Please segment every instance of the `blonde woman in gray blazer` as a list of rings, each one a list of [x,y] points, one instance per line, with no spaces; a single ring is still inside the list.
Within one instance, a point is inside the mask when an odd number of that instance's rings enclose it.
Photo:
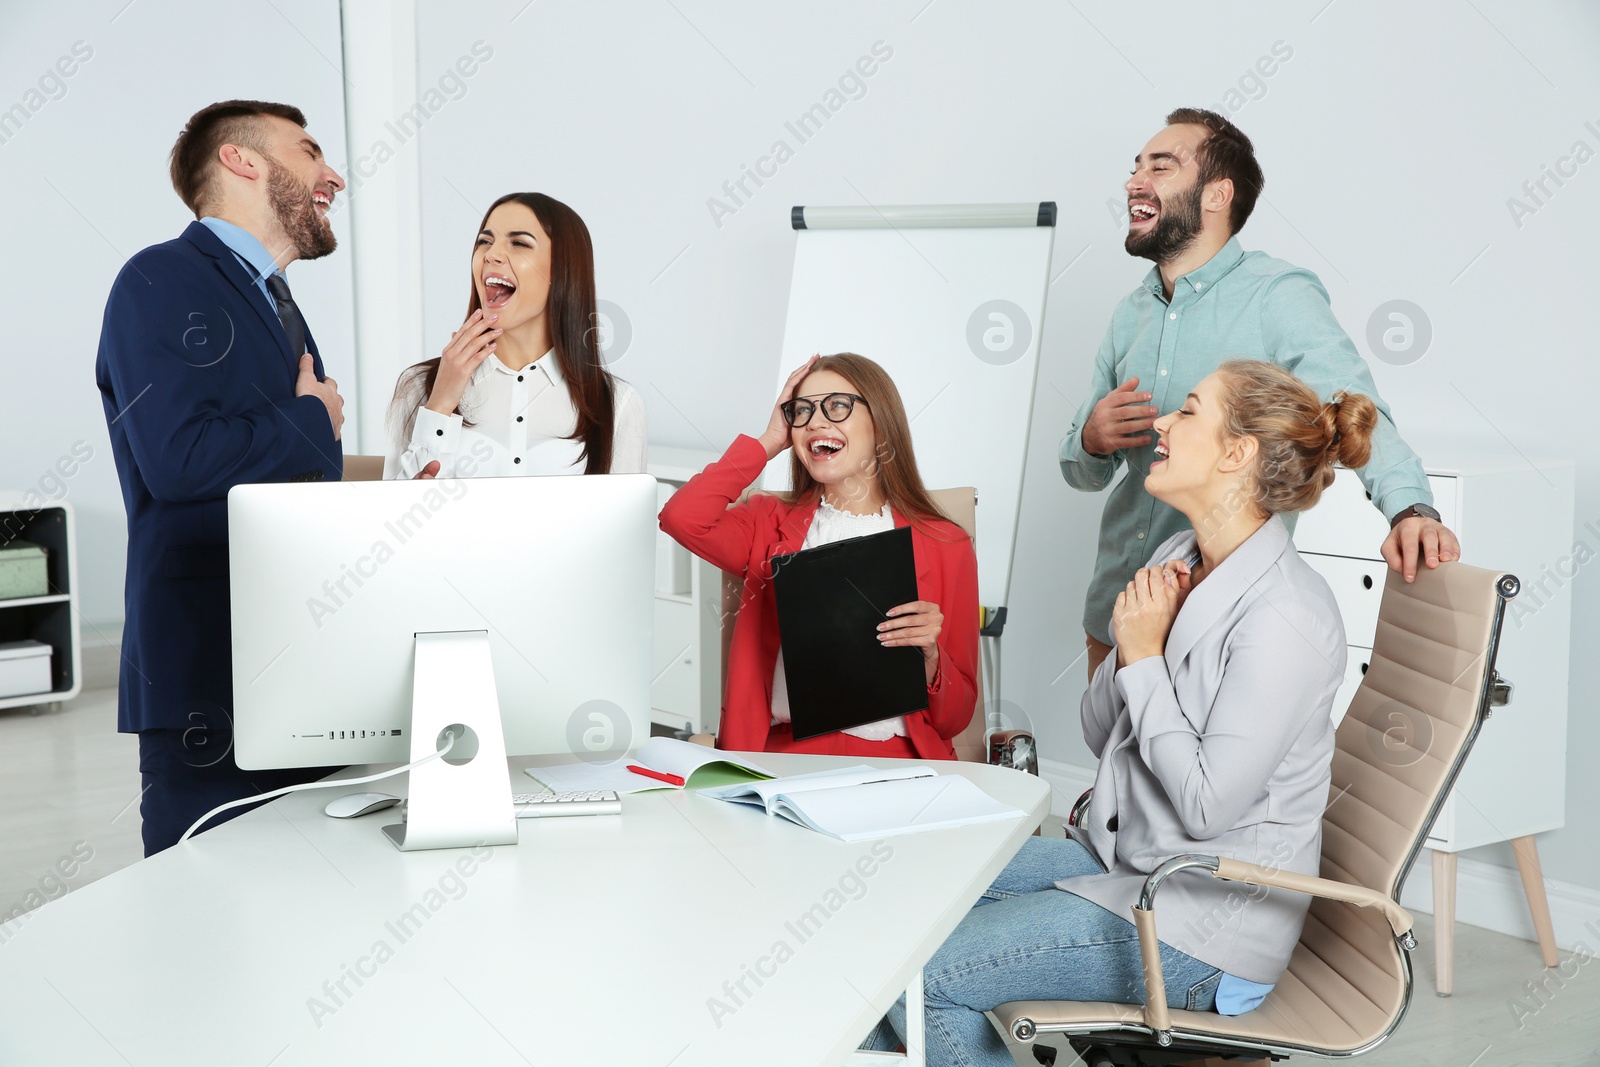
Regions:
[[[1366,462],[1377,409],[1365,395],[1339,395],[1326,404],[1284,368],[1260,361],[1233,361],[1201,381],[1179,409],[1156,421],[1157,457],[1144,482],[1151,495],[1184,513],[1192,527],[1162,544],[1117,599],[1111,627],[1116,646],[1092,678],[1081,708],[1084,737],[1099,759],[1093,803],[1077,839],[1031,838],[925,968],[928,1064],[1009,1066],[1013,1060],[983,1012],[1016,999],[1142,1002],[1143,984],[1137,936],[1129,915],[1146,875],[1171,856],[1199,852],[1316,875],[1334,739],[1329,712],[1345,666],[1345,638],[1335,599],[1323,579],[1301,560],[1279,515],[1309,508],[1332,480],[1335,462],[1358,468]],[[1308,898],[1279,891],[1247,891],[1207,878],[1177,878],[1166,884],[1157,918],[1168,1000],[1176,1006],[1235,1014],[1254,1007],[1282,974],[1303,924]],[[904,1029],[903,1002],[867,1041],[868,1048],[891,1048]]]

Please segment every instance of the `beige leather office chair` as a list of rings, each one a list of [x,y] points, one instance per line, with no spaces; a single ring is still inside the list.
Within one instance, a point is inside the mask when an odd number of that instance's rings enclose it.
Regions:
[[[382,480],[385,458],[381,456],[353,455],[344,455],[342,481]]]
[[[1433,571],[1420,570],[1413,585],[1390,573],[1383,596],[1371,663],[1337,732],[1329,802],[1323,821],[1321,878],[1313,878],[1197,854],[1169,859],[1148,878],[1133,917],[1139,931],[1149,998],[1145,1005],[1032,1001],[1003,1004],[993,1013],[1007,1032],[1025,1043],[1044,1033],[1065,1034],[1090,1066],[1175,1064],[1206,1056],[1283,1057],[1298,1053],[1340,1058],[1370,1051],[1388,1038],[1406,1013],[1412,990],[1410,952],[1416,945],[1410,916],[1398,903],[1403,883],[1482,724],[1508,691],[1493,670],[1505,605],[1520,589],[1515,576],[1450,562]],[[1161,883],[1173,876],[1216,878],[1301,891],[1314,896],[1301,938],[1285,973],[1261,1007],[1239,1017],[1168,1009],[1163,992],[1153,910]],[[1054,1063],[1055,1049],[1034,1048],[1040,1063]]]
[[[973,717],[967,728],[951,741],[958,759],[1010,767],[1038,774],[1034,737],[1029,731],[1018,729],[997,730],[991,735],[986,722],[982,665],[980,657],[975,682],[978,698]],[[930,491],[930,496],[943,513],[958,525],[976,542],[976,491],[971,486]],[[722,683],[725,694],[728,656],[733,631],[743,592],[743,579],[723,571],[721,614]],[[709,746],[712,742],[711,735],[697,735],[690,739]],[[748,491],[739,498],[742,503],[754,491]]]

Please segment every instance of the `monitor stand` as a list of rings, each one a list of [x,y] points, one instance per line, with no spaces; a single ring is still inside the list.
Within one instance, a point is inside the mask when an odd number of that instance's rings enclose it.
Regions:
[[[401,851],[511,844],[518,840],[510,776],[487,631],[419,632],[415,636],[411,755],[412,763],[440,750],[448,732],[456,737],[450,756],[433,760],[410,771],[406,822],[383,827],[383,831]]]

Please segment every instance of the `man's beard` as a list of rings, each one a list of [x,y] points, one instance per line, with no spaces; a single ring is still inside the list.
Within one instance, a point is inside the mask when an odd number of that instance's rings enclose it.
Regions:
[[[1169,201],[1162,201],[1156,225],[1147,233],[1140,235],[1129,233],[1125,240],[1125,249],[1128,254],[1149,259],[1157,263],[1169,262],[1187,249],[1200,234],[1202,223],[1201,214],[1202,184],[1197,180],[1188,193],[1175,196]]]
[[[326,256],[336,249],[337,241],[330,225],[326,224],[315,208],[309,189],[298,181],[288,170],[268,158],[268,185],[269,203],[276,219],[289,243],[295,248],[298,260],[312,260]]]

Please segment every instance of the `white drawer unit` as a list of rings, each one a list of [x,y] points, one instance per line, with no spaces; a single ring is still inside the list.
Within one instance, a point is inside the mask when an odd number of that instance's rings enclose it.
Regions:
[[[1493,459],[1428,470],[1429,483],[1443,522],[1459,537],[1465,562],[1515,574],[1522,582],[1522,593],[1508,605],[1497,660],[1497,673],[1514,687],[1509,705],[1493,710],[1426,840],[1434,855],[1435,914],[1440,930],[1440,992],[1449,992],[1449,930],[1453,917],[1455,854],[1470,848],[1511,840],[1520,863],[1536,871],[1535,835],[1564,825],[1565,765],[1571,581],[1580,562],[1600,552],[1600,538],[1582,553],[1574,543],[1574,472],[1567,461],[1509,462]],[[1342,469],[1318,505],[1298,520],[1294,539],[1303,557],[1328,581],[1340,606],[1349,644],[1345,681],[1335,699],[1334,720],[1342,719],[1369,659],[1386,570],[1379,550],[1388,528],[1354,472]],[[1529,901],[1544,945],[1548,913],[1540,890]],[[1548,963],[1554,950],[1552,932],[1545,952]]]
[[[1380,559],[1361,559],[1315,554],[1302,550],[1302,557],[1329,583],[1340,605],[1347,644],[1370,648],[1373,643],[1388,565]]]
[[[1299,517],[1294,534],[1295,543],[1301,552],[1381,560],[1379,549],[1388,532],[1387,522],[1375,507],[1359,478],[1353,471],[1340,469],[1334,483],[1324,492],[1317,506]],[[1436,508],[1447,526],[1455,530],[1452,518],[1458,514],[1458,481],[1455,475],[1429,472],[1428,479]]]
[[[715,734],[719,719],[721,702],[721,572],[658,531],[651,723],[678,731]],[[647,471],[658,479],[658,508],[680,486],[718,457],[714,453],[652,446]]]
[[[1332,721],[1336,729],[1342,720],[1370,663],[1371,649],[1352,645],[1347,647],[1347,657],[1344,678],[1336,694],[1331,712]]]
[[[704,717],[700,702],[702,656],[699,649],[699,633],[696,624],[697,606],[689,596],[678,596],[657,592],[654,614],[654,649],[652,671],[652,707],[662,713],[655,721],[676,728],[699,723]]]

